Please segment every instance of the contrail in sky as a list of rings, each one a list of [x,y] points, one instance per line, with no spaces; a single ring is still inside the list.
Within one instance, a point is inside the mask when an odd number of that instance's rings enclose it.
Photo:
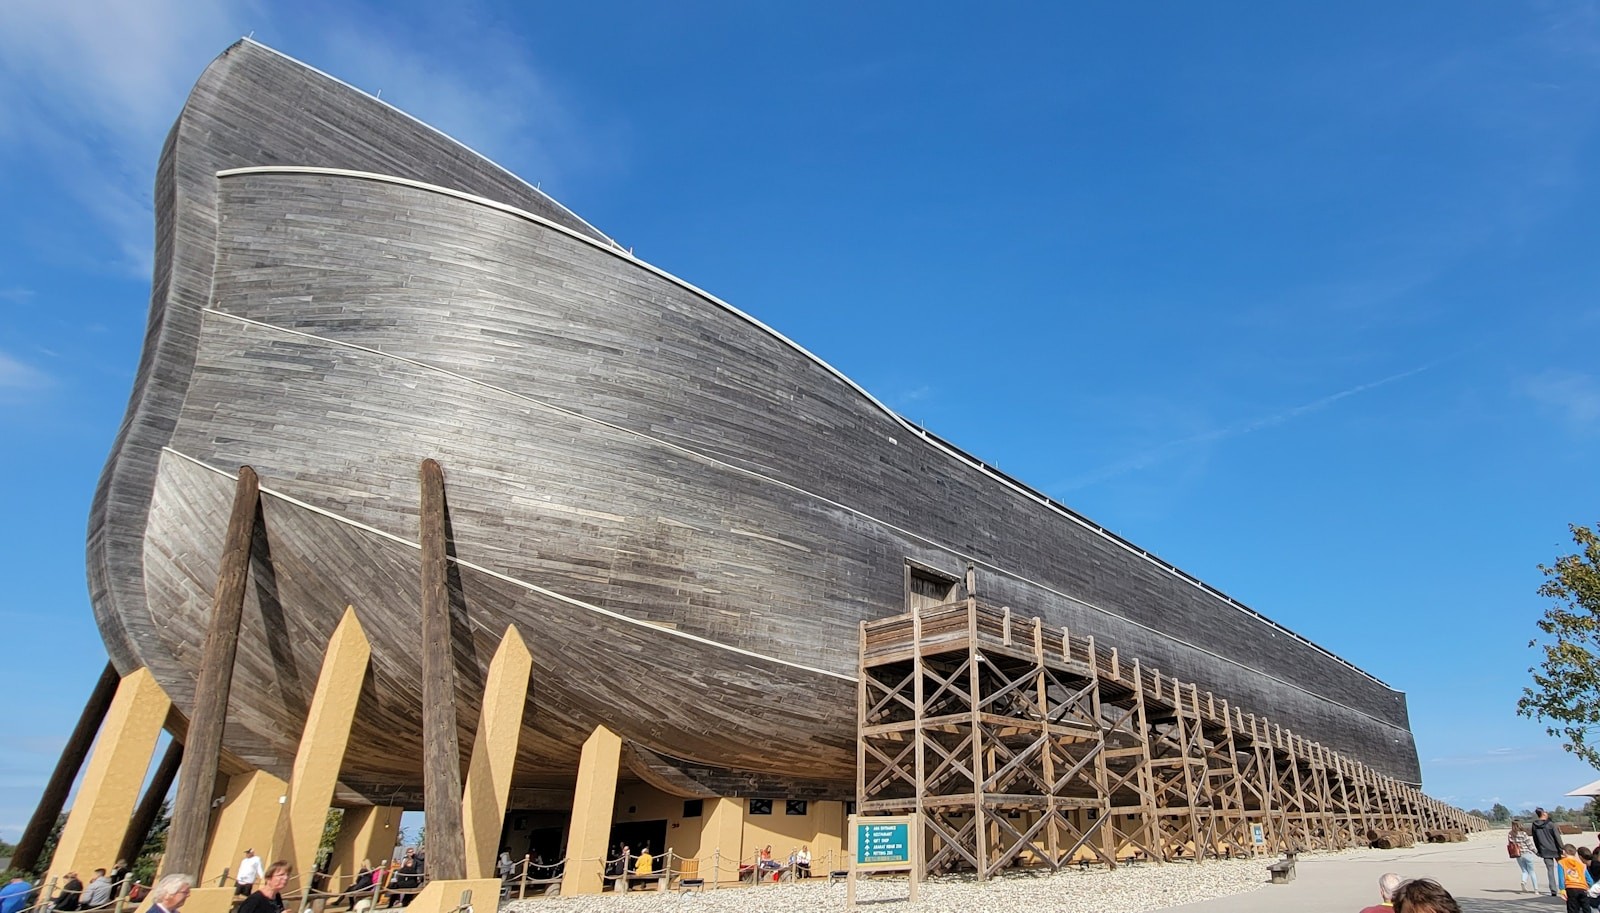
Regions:
[[[1279,425],[1325,408],[1339,401],[1428,371],[1447,359],[1441,359],[1418,367],[1377,380],[1357,385],[1273,414],[1202,432],[1160,444],[1075,479],[1063,487],[1067,490],[1074,490],[1108,480],[1158,463],[1172,455],[1196,444],[1209,443],[1254,432]]]

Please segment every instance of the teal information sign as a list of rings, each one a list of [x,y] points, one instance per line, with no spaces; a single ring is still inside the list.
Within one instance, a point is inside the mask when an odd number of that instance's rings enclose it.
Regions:
[[[887,865],[894,864],[905,865],[910,863],[909,824],[903,822],[881,824],[858,822],[856,834],[856,864],[862,866]]]
[[[857,873],[904,871],[908,873],[910,886],[909,899],[916,903],[920,879],[922,819],[919,814],[888,816],[849,816],[848,833],[853,836],[853,852],[849,869],[846,899],[847,910],[855,907]]]

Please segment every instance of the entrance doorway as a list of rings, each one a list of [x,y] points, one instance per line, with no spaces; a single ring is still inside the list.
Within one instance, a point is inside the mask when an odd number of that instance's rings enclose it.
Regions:
[[[624,844],[630,847],[631,853],[636,856],[646,847],[654,857],[664,853],[666,846],[667,821],[662,819],[651,821],[639,821],[615,823],[611,826],[608,844],[608,856],[620,851],[620,847]]]

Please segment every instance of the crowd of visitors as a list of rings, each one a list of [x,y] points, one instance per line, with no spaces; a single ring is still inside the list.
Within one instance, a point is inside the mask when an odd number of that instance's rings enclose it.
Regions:
[[[86,885],[77,871],[69,871],[63,874],[53,897],[45,899],[49,908],[60,913],[81,913],[111,906],[125,886],[130,900],[139,901],[145,897],[145,889],[132,879],[130,869],[125,861],[119,860],[111,874],[105,868],[96,868]],[[0,888],[0,913],[20,913],[40,903],[40,886],[36,886],[18,875]]]
[[[1600,848],[1577,847],[1564,841],[1560,831],[1543,808],[1535,809],[1535,819],[1525,831],[1519,822],[1512,822],[1506,845],[1508,856],[1517,863],[1519,870],[1519,891],[1541,893],[1535,860],[1543,861],[1546,878],[1546,890],[1551,897],[1565,896],[1568,913],[1595,913],[1600,910]]]

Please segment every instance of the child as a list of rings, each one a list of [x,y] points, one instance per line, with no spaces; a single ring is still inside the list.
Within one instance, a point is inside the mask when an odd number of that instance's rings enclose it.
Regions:
[[[1587,871],[1574,846],[1570,843],[1563,846],[1563,855],[1560,860],[1560,865],[1563,872],[1566,898],[1566,913],[1585,913],[1587,891],[1589,884]]]

